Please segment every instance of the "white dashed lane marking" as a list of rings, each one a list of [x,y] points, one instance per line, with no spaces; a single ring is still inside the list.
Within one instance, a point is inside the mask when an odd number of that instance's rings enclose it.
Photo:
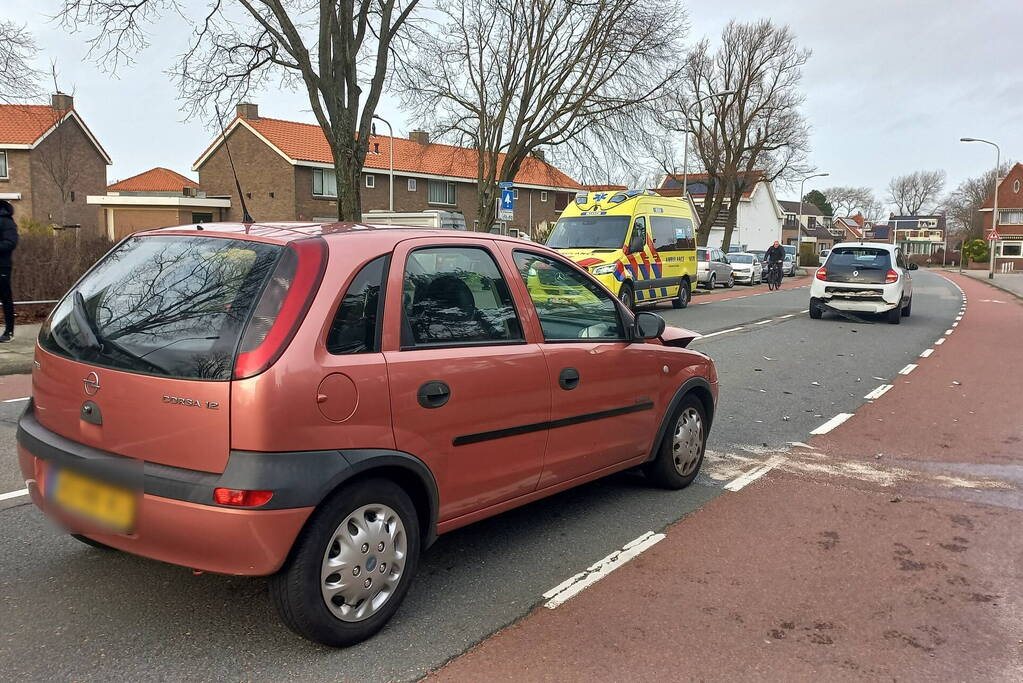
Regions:
[[[888,391],[893,388],[893,385],[887,384],[884,383],[863,397],[868,400],[873,400],[879,398],[883,395]]]
[[[665,534],[657,534],[648,532],[590,566],[586,570],[575,575],[543,594],[544,598],[548,599],[544,606],[553,610],[586,588],[594,584],[644,551],[665,538]]]
[[[929,357],[934,351],[933,347],[932,349],[927,349],[920,354],[920,357],[925,358]]]
[[[917,368],[917,364],[909,364],[900,370],[898,374],[903,375],[907,375]]]
[[[19,490],[6,493],[0,494],[0,501],[7,500],[23,496],[28,495],[28,489]]]
[[[809,433],[812,435],[819,435],[826,434],[846,421],[854,415],[851,413],[840,413]]]

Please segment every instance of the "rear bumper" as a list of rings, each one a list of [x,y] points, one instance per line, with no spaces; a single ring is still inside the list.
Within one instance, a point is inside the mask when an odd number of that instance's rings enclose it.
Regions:
[[[312,511],[312,507],[271,510],[245,510],[205,505],[146,494],[141,495],[137,509],[135,530],[130,534],[111,533],[88,525],[69,516],[45,497],[42,484],[51,463],[35,456],[19,445],[19,463],[32,500],[40,509],[73,533],[79,533],[117,549],[145,557],[198,570],[235,575],[267,575],[276,572],[284,562],[299,532]]]
[[[900,305],[902,301],[902,288],[898,284],[888,285],[862,285],[815,281],[811,286],[811,297],[835,309],[853,312],[874,313],[884,313]]]

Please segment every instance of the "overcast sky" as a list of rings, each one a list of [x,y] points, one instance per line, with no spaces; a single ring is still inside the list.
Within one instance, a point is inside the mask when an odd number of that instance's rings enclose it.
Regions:
[[[987,0],[971,3],[947,0],[861,0],[837,3],[826,0],[736,0],[690,5],[690,40],[717,35],[728,19],[751,20],[766,17],[791,25],[801,44],[814,50],[804,75],[805,112],[813,128],[811,161],[831,176],[806,184],[871,186],[882,196],[891,176],[919,169],[946,169],[950,187],[995,165],[993,147],[957,142],[963,136],[987,138],[1001,144],[1004,158],[1023,159],[1023,56],[1019,49],[1019,30],[1023,23],[1023,3],[1018,0]],[[197,122],[184,121],[177,104],[175,87],[165,73],[188,42],[188,27],[171,15],[151,37],[152,46],[139,55],[137,63],[110,76],[86,58],[85,37],[93,32],[69,36],[46,18],[61,5],[55,0],[40,0],[6,8],[7,17],[27,24],[43,51],[43,60],[57,60],[62,91],[74,90],[76,107],[113,159],[107,178],[112,182],[155,166],[165,166],[192,177],[191,165],[213,136]],[[269,92],[253,97],[264,116],[312,122],[305,94]],[[408,121],[392,99],[386,98],[378,113],[394,123],[396,134],[405,134],[416,122]],[[202,11],[202,0],[182,0],[180,5]]]

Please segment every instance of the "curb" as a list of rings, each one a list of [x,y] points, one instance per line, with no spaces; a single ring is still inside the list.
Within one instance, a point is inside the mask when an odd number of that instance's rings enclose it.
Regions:
[[[33,358],[26,358],[10,361],[0,362],[0,376],[24,374],[31,374],[33,367]]]
[[[958,273],[958,271],[946,271],[987,285],[1011,295],[1020,300],[1023,301],[1023,294],[998,284],[997,279],[991,280],[984,278],[977,278],[967,275]]]

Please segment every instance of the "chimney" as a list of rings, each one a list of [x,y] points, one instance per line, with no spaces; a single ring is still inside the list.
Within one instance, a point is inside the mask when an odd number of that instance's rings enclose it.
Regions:
[[[427,145],[430,143],[430,137],[429,132],[418,129],[409,132],[409,140],[418,144]]]
[[[258,105],[250,103],[239,103],[236,108],[237,115],[240,118],[252,121],[259,121]]]
[[[545,153],[542,149],[535,149],[532,153],[532,157],[536,158],[542,162],[546,162]]]
[[[51,96],[51,106],[54,110],[61,111],[67,111],[73,108],[73,102],[74,104],[73,96],[58,92]]]

